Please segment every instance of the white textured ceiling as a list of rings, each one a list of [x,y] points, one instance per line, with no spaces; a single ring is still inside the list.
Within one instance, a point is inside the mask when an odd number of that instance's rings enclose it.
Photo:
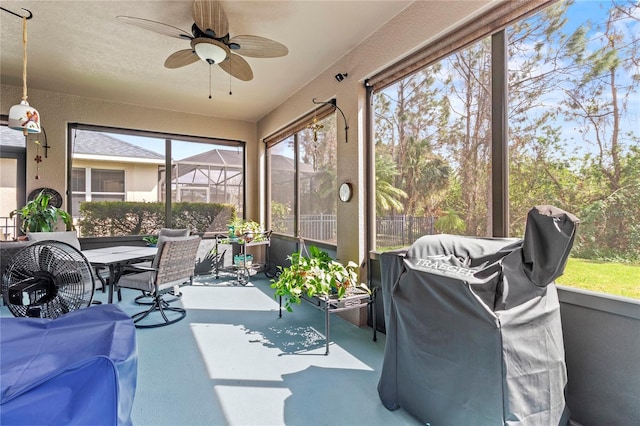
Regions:
[[[202,61],[177,69],[166,69],[162,64],[173,51],[189,48],[189,41],[169,37],[126,24],[116,19],[118,15],[141,17],[172,25],[189,32],[193,21],[191,14],[192,1],[88,1],[40,0],[2,1],[1,7],[17,12],[22,8],[30,9],[34,16],[28,23],[28,87],[33,88],[125,103],[255,122],[288,98],[412,2],[408,1],[221,1],[229,19],[230,35],[251,34],[270,38],[288,46],[289,55],[279,58],[245,58],[253,68],[254,80],[247,82],[236,80],[217,67],[212,66],[212,85],[213,99],[209,99],[209,66]],[[0,55],[1,83],[16,86],[22,86],[22,20],[3,11],[0,15],[1,33]],[[230,86],[234,95],[228,95]]]

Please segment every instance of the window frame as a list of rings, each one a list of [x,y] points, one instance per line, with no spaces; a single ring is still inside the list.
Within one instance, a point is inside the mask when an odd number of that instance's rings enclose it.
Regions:
[[[541,10],[559,0],[532,0],[527,2],[510,2],[502,3],[475,18],[470,22],[466,22],[405,58],[365,80],[366,114],[365,134],[367,151],[366,156],[367,196],[366,200],[368,225],[366,243],[368,252],[375,250],[376,238],[375,226],[376,222],[375,197],[375,164],[373,96],[378,92],[466,47],[491,35],[492,88],[491,145],[492,165],[490,180],[492,184],[491,217],[493,237],[506,237],[508,233],[509,203],[508,192],[508,133],[506,116],[507,112],[507,90],[508,84],[506,80],[507,52],[505,29],[509,25]],[[495,69],[503,77],[496,77]]]
[[[517,203],[511,204],[509,187],[511,183],[516,189],[519,181],[510,176],[510,166],[509,157],[512,148],[508,130],[515,121],[510,121],[509,88],[512,83],[509,77],[509,30],[512,25],[551,5],[554,1],[543,4],[530,12],[523,14],[512,20],[491,34],[491,134],[491,167],[490,178],[492,187],[490,204],[491,208],[492,237],[501,238],[513,237],[510,228],[518,224],[509,224],[511,213],[521,217],[522,213]],[[373,103],[374,97],[379,91],[411,75],[414,71],[392,81],[388,80],[382,85],[379,80],[377,86],[365,81],[367,107],[365,112],[366,122],[365,132],[366,136],[367,198],[367,249],[371,257],[375,257],[376,231],[375,186],[375,164],[376,154],[374,121],[376,114]],[[556,282],[573,289],[595,291],[605,296],[637,298],[612,291],[610,292],[581,285],[580,278],[590,275],[590,271],[586,269],[575,281]],[[594,258],[586,257],[587,261],[625,265],[627,259],[635,263],[633,256],[619,260],[614,256],[607,258],[606,255]],[[423,67],[444,59],[455,51],[447,51],[444,55],[433,57],[433,61]],[[577,209],[576,213],[591,205],[576,204],[572,209]],[[577,259],[582,259],[581,254],[574,251]],[[537,39],[537,44],[542,44],[545,39]],[[518,193],[512,191],[512,196],[517,198]],[[637,286],[637,281],[633,280],[631,286]],[[543,204],[550,201],[540,201],[535,204]],[[633,148],[633,141],[627,141]],[[567,278],[571,274],[567,268]],[[480,41],[479,37],[471,42]],[[584,21],[576,25],[584,25]],[[629,231],[635,228],[625,228]],[[612,7],[610,2],[607,7]]]
[[[293,160],[295,165],[294,174],[294,200],[293,213],[294,217],[293,230],[293,235],[278,232],[274,231],[274,234],[285,238],[295,239],[302,238],[311,241],[321,246],[336,247],[338,243],[322,240],[315,240],[311,238],[300,236],[301,222],[300,189],[300,147],[299,134],[302,130],[306,129],[311,121],[315,119],[322,121],[332,114],[337,121],[335,114],[337,109],[336,104],[336,100],[333,99],[317,108],[305,114],[281,129],[268,136],[263,139],[265,146],[265,177],[264,181],[265,195],[265,215],[267,228],[272,229],[271,204],[272,199],[271,182],[271,158],[270,149],[281,143],[286,142],[289,138],[293,137],[293,146],[294,156]]]
[[[242,150],[242,169],[243,175],[242,192],[242,216],[244,219],[246,215],[247,187],[247,181],[246,177],[247,169],[247,155],[246,142],[241,140],[170,133],[127,128],[92,125],[80,123],[69,123],[67,127],[67,161],[66,178],[68,193],[71,194],[71,189],[73,162],[73,154],[74,130],[83,130],[97,132],[119,134],[132,136],[153,138],[165,141],[165,170],[171,170],[172,165],[171,144],[172,141],[181,142],[191,142],[204,144],[217,145],[235,148]],[[168,225],[172,222],[171,207],[171,196],[168,195],[165,200],[165,220]],[[171,179],[165,179],[164,190],[165,194],[171,194]],[[66,205],[69,212],[72,206],[72,197],[68,196]],[[125,174],[125,202],[126,200],[126,172]]]

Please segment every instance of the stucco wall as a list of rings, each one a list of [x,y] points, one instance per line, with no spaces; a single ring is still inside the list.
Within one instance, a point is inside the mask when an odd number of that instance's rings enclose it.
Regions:
[[[153,164],[126,162],[102,161],[76,159],[73,163],[73,167],[111,170],[124,170],[125,176],[125,201],[148,202],[154,202],[159,200],[158,175],[158,164]]]

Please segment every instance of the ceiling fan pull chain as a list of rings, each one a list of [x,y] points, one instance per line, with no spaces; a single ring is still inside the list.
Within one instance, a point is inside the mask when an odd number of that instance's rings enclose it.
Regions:
[[[230,71],[229,73],[229,95],[232,95],[231,84],[232,84],[231,79],[231,73]],[[230,70],[231,72],[231,62],[230,64]]]
[[[209,63],[209,99],[212,99],[211,90],[211,63]]]

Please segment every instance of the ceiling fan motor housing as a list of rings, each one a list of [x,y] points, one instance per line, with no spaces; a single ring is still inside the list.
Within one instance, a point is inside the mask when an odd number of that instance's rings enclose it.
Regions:
[[[219,64],[228,58],[229,48],[223,43],[214,39],[206,38],[196,38],[191,41],[191,46],[199,58],[210,64]]]

